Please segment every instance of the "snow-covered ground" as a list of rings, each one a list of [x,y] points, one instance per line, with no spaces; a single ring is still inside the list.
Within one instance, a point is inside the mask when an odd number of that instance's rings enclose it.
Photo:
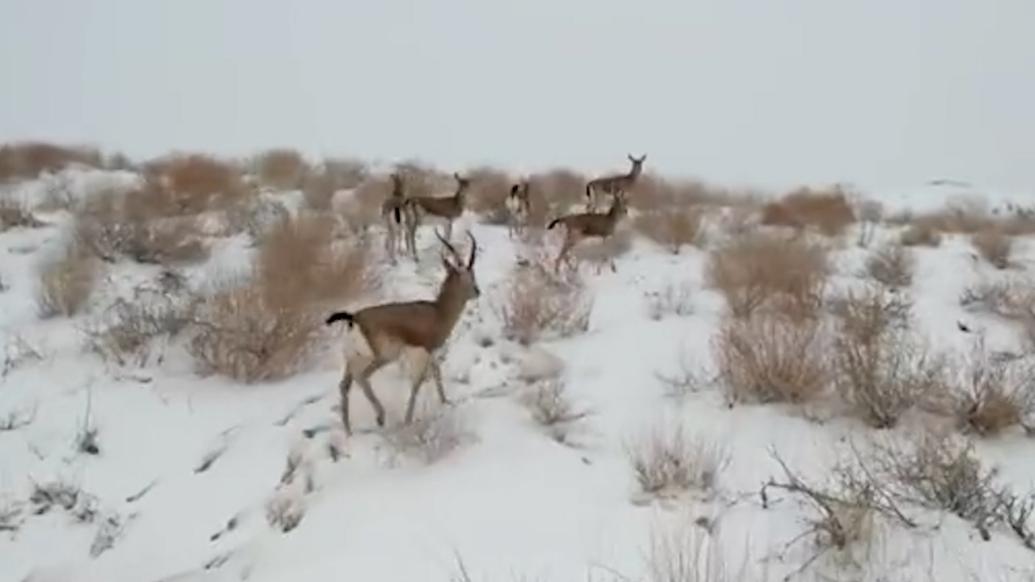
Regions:
[[[84,350],[80,328],[117,293],[157,273],[157,268],[121,263],[109,271],[88,315],[39,320],[35,304],[36,268],[63,241],[66,214],[40,214],[47,227],[0,232],[0,329],[8,363],[0,384],[0,417],[24,425],[0,432],[0,509],[23,507],[18,528],[0,532],[0,582],[404,581],[460,579],[458,556],[472,580],[644,580],[657,536],[712,545],[740,580],[781,579],[812,555],[806,543],[781,549],[803,530],[806,509],[790,500],[763,509],[757,495],[762,482],[780,473],[769,448],[810,478],[823,479],[847,438],[872,430],[843,417],[820,418],[783,405],[725,407],[720,393],[710,388],[680,400],[671,398],[656,373],[673,373],[685,359],[708,366],[712,334],[725,308],[721,297],[702,283],[706,252],[692,247],[675,256],[639,238],[613,271],[583,271],[594,301],[588,331],[570,338],[540,342],[530,349],[502,340],[495,308],[517,252],[504,227],[482,224],[469,215],[454,230],[456,241],[469,227],[483,249],[476,266],[482,296],[469,305],[444,362],[446,389],[456,406],[450,410],[466,438],[433,464],[400,452],[376,429],[368,402],[353,390],[353,438],[344,437],[337,411],[341,337],[331,334],[326,352],[310,370],[283,381],[248,386],[196,374],[182,347],[171,345],[161,362],[138,369],[113,369]],[[829,580],[1026,580],[1035,556],[1010,535],[996,534],[988,542],[957,518],[945,516],[935,531],[907,531],[886,525],[852,568],[821,559],[805,576],[821,573]],[[1016,349],[1016,339],[1001,322],[963,312],[957,303],[960,289],[994,270],[975,262],[966,239],[950,237],[937,249],[920,248],[913,295],[917,320],[936,347],[968,348],[956,321],[987,327],[997,348]],[[712,496],[688,494],[661,503],[640,499],[627,448],[650,431],[675,424],[725,447],[731,455]],[[549,366],[557,359],[569,398],[586,415],[562,445],[543,432],[520,401],[521,376]],[[983,459],[998,467],[1002,478],[1021,490],[1035,489],[1035,441],[1012,432],[977,443]],[[391,270],[381,295],[370,299],[431,297],[443,272],[437,260],[402,261]],[[957,185],[928,185],[888,194],[866,193],[897,209],[938,207],[970,190]],[[644,295],[686,282],[694,290],[691,314],[650,318]],[[184,270],[194,282],[245,261],[248,243],[238,237],[218,241],[209,263]],[[34,515],[29,499],[36,484],[64,482],[82,493],[71,507]],[[374,376],[373,383],[388,411],[389,430],[401,421],[407,389],[393,366]],[[133,176],[68,171],[74,193]],[[839,278],[851,279],[864,251],[847,244],[838,252]],[[270,507],[302,519],[287,533],[268,524]],[[79,452],[76,442],[85,427],[96,427],[99,455]],[[437,414],[439,403],[429,384],[422,393],[423,415]],[[1020,270],[1032,268],[1032,240],[1023,240],[1017,256]],[[39,182],[22,184],[15,193],[31,201],[44,189]],[[435,238],[426,230],[418,240],[425,257],[434,258]],[[291,458],[297,478],[280,483]],[[1010,197],[989,197],[990,204],[1003,205]]]

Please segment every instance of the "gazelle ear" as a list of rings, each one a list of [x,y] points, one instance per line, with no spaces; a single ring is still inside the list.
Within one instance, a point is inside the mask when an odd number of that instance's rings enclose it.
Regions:
[[[456,271],[456,267],[452,264],[445,254],[441,254],[440,257],[442,263],[447,272],[452,273]]]

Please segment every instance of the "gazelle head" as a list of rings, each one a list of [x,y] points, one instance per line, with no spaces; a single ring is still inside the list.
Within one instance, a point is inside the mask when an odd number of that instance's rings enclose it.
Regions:
[[[457,183],[457,188],[454,194],[455,197],[461,207],[465,206],[466,192],[470,185],[470,179],[463,177],[458,173],[454,172],[453,176]]]
[[[529,182],[523,181],[512,185],[510,192],[510,198],[517,199],[525,199],[528,197],[529,189]]]
[[[441,260],[448,274],[442,287],[454,297],[464,302],[480,296],[480,290],[477,284],[473,267],[476,259],[477,247],[476,241],[469,231],[467,233],[471,241],[471,248],[466,262],[462,259],[457,251],[446,239],[442,237],[436,228],[435,232],[436,236],[448,250],[450,257],[443,253]]]
[[[628,158],[632,164],[631,174],[638,175],[642,169],[642,165],[648,155],[644,154],[639,158],[634,157],[630,154],[626,154]]]

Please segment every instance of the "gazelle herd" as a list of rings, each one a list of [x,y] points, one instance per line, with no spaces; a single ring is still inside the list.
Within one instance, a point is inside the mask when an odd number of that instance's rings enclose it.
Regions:
[[[342,421],[347,434],[352,435],[348,394],[356,381],[373,408],[378,426],[385,426],[385,410],[373,391],[369,379],[376,371],[393,362],[406,361],[411,375],[410,395],[404,422],[411,423],[419,390],[430,371],[442,404],[448,404],[437,359],[468,302],[480,295],[474,272],[478,241],[468,232],[471,248],[465,261],[450,242],[453,222],[463,214],[470,180],[454,172],[457,187],[453,195],[446,197],[407,197],[403,175],[392,173],[392,190],[380,209],[386,228],[386,251],[394,264],[400,236],[407,252],[417,261],[416,232],[423,223],[442,222],[445,226],[444,237],[436,228],[434,232],[448,254],[440,257],[446,273],[434,300],[416,300],[385,303],[367,307],[353,313],[341,310],[326,318],[326,325],[347,321],[347,344],[345,350],[345,370],[339,385]],[[612,235],[619,220],[627,214],[626,198],[641,172],[646,155],[636,158],[629,154],[632,167],[629,173],[602,177],[589,181],[586,186],[587,211],[557,217],[547,225],[548,231],[559,225],[565,228],[564,239],[554,265],[556,271],[573,247],[585,238],[606,239]],[[531,213],[530,181],[525,180],[513,185],[505,203],[509,216],[508,233],[511,237],[523,234]],[[606,213],[595,213],[600,195],[612,195],[612,204]],[[616,268],[612,257],[611,270]]]

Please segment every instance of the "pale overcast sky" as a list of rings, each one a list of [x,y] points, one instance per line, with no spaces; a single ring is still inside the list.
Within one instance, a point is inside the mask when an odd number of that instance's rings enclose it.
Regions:
[[[184,148],[239,155],[270,146],[289,145],[312,154],[339,154],[391,160],[417,156],[450,169],[491,162],[523,171],[564,164],[589,171],[627,168],[625,153],[648,153],[647,170],[730,183],[782,184],[841,180],[886,186],[950,177],[997,188],[1035,192],[1035,0],[409,0],[305,0],[0,0],[0,140],[31,138],[94,143],[138,157]]]

